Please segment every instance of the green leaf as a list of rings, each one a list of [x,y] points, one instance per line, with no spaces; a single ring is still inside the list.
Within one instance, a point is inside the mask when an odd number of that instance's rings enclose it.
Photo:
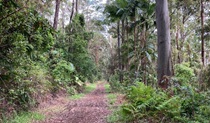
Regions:
[[[152,62],[152,59],[150,54],[146,51],[145,54],[146,52],[147,59],[150,61],[148,62]]]

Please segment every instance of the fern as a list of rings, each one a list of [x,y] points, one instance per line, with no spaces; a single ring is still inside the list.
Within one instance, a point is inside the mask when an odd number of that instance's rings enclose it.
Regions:
[[[210,97],[208,92],[197,93],[193,87],[189,86],[188,87],[184,86],[180,88],[182,93],[177,94],[172,96],[167,93],[167,91],[157,90],[154,89],[149,86],[147,86],[142,83],[136,83],[136,85],[130,87],[130,88],[127,93],[129,104],[122,106],[122,110],[123,114],[122,116],[125,120],[129,118],[129,120],[133,120],[141,122],[141,121],[158,122],[192,122],[205,122],[210,121],[209,114],[210,116],[210,103],[209,99]]]

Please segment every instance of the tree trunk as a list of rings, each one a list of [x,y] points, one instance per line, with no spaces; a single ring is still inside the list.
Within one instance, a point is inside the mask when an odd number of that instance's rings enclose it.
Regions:
[[[121,56],[121,48],[120,35],[120,21],[118,21],[117,24],[117,28],[118,42],[118,55],[119,65],[118,63],[119,67],[119,81],[122,82],[122,69]]]
[[[136,53],[136,47],[137,43],[136,36],[136,30],[137,32],[136,28],[136,24],[134,24],[134,50]],[[134,23],[136,23],[136,16],[135,18],[136,15],[134,13]]]
[[[168,85],[169,78],[167,78],[171,76],[171,52],[170,35],[170,21],[168,7],[168,1],[166,0],[156,0],[156,20],[157,26],[158,44],[158,63],[157,67],[158,83],[159,87],[163,89],[167,89]]]
[[[201,52],[202,62],[204,66],[205,64],[204,60],[205,61],[204,47],[204,18],[203,13],[204,15],[204,9],[203,0],[199,1],[202,3],[200,3],[201,7],[201,15],[200,13],[201,17],[201,42],[202,42],[201,46],[202,44],[201,49],[202,47]]]
[[[75,7],[76,11],[76,15],[78,12],[78,0],[76,0],[76,5]]]
[[[60,0],[56,0],[56,6],[55,11],[54,22],[53,27],[56,31],[57,30],[58,22],[59,12],[60,4]]]
[[[74,6],[74,0],[72,2],[72,8],[70,18],[70,22],[68,23],[71,23],[73,18],[74,12],[75,6],[74,8],[75,4]]]
[[[62,28],[63,33],[65,29],[65,11],[64,7],[61,8],[62,12],[62,24],[61,22]]]
[[[121,37],[122,41],[122,44],[125,43],[125,20],[123,19],[121,20],[122,24],[122,29],[121,27],[122,31],[122,35]],[[122,62],[122,70],[124,70],[125,64],[125,62]],[[123,61],[124,61],[124,60],[123,59]]]
[[[126,42],[129,42],[129,32],[128,29],[129,31],[128,22],[128,18],[126,18]],[[129,70],[129,65],[130,67],[129,62],[129,49],[128,47],[126,53],[127,51],[127,56],[126,63],[127,61],[126,66],[126,70]]]
[[[179,46],[180,48],[179,43],[179,27],[177,25],[176,30],[176,46],[178,54],[177,55],[177,63],[181,63],[180,53],[180,49]]]

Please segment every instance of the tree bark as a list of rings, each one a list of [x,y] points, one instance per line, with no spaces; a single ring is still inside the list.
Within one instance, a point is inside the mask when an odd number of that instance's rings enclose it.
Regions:
[[[134,12],[134,50],[136,53],[136,47],[137,43],[136,36],[136,23],[135,25],[136,21],[136,14]]]
[[[76,0],[76,5],[75,7],[76,11],[76,15],[78,12],[78,0]]]
[[[122,28],[121,26],[122,31],[120,32],[122,32],[121,41],[122,39],[122,44],[125,43],[125,19],[123,19],[121,20],[122,24]],[[123,62],[121,63],[122,67],[122,70],[124,70],[125,64],[125,62]],[[120,60],[123,61],[125,60]]]
[[[178,54],[177,55],[177,63],[181,63],[180,53],[180,49],[179,46],[180,48],[179,43],[179,27],[177,25],[176,30],[176,46]]]
[[[61,16],[62,20],[61,24],[62,26],[62,30],[64,33],[65,29],[65,11],[64,7],[61,8],[62,12],[62,16],[61,14],[62,18]],[[62,6],[62,5],[61,4],[61,6]]]
[[[121,47],[120,34],[120,21],[118,21],[117,24],[117,28],[118,42],[118,55],[119,65],[118,63],[119,67],[119,81],[122,82],[123,81],[122,78],[122,68],[121,55]]]
[[[201,46],[202,44],[201,49],[201,54],[202,60],[202,64],[205,65],[205,60],[204,47],[204,18],[203,13],[204,15],[204,9],[203,0],[200,1],[201,9],[201,14],[200,12],[201,18],[201,41],[202,43]]]
[[[74,8],[75,4],[74,6],[74,0],[73,0],[72,5],[72,9],[70,17],[70,22],[68,23],[71,23],[73,18],[74,12],[75,6]]]
[[[58,22],[59,12],[60,4],[60,0],[56,0],[56,4],[55,11],[54,22],[53,27],[56,31],[57,30]]]
[[[171,55],[170,32],[170,21],[168,7],[168,1],[166,0],[156,0],[156,19],[157,27],[158,45],[158,62],[157,69],[158,83],[159,87],[163,89],[167,89],[169,80],[169,78],[167,78],[171,76]]]
[[[129,31],[128,22],[128,18],[126,18],[126,42],[129,42]],[[126,53],[127,51],[127,57],[126,62],[127,60],[126,66],[126,70],[129,70],[129,49],[128,47]]]

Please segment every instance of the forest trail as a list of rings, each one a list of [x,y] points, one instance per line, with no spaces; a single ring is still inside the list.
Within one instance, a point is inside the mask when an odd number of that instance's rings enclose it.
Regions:
[[[44,111],[42,108],[42,110],[46,118],[44,121],[34,121],[34,123],[106,123],[106,116],[110,114],[111,112],[108,108],[108,103],[106,97],[105,89],[104,87],[104,83],[98,83],[96,89],[83,97],[83,98],[76,100],[72,100],[60,99],[52,106]]]

